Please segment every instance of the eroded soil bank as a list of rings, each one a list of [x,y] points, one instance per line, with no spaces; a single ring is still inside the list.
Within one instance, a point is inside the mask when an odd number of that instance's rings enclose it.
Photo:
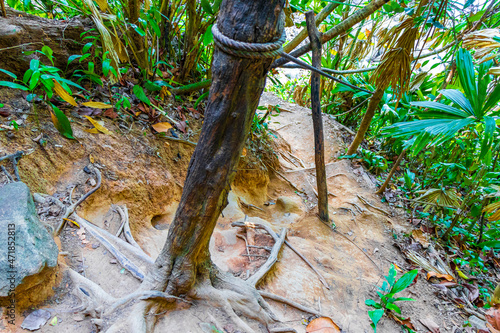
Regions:
[[[336,227],[336,232],[317,218],[314,169],[314,148],[311,114],[310,110],[285,102],[266,92],[261,99],[261,105],[280,105],[282,111],[269,126],[276,132],[275,151],[281,167],[278,174],[264,168],[258,153],[246,150],[226,207],[211,240],[211,251],[214,262],[221,268],[245,280],[264,263],[274,241],[263,231],[241,233],[239,229],[231,227],[232,222],[244,220],[268,225],[276,232],[288,227],[288,241],[314,265],[326,281],[328,288],[320,282],[319,277],[294,253],[285,246],[275,268],[259,288],[314,308],[333,319],[346,332],[372,332],[364,301],[369,298],[376,298],[376,287],[380,285],[391,264],[395,264],[405,272],[411,268],[394,245],[394,237],[401,237],[407,228],[407,218],[402,210],[396,210],[381,203],[375,192],[373,177],[361,166],[336,158],[346,150],[343,138],[351,135],[340,125],[324,114],[325,139],[330,215]],[[107,119],[104,126],[114,131],[113,135],[87,133],[78,121],[73,124],[76,141],[70,141],[61,137],[49,121],[39,123],[47,145],[32,141],[42,133],[34,130],[34,121],[30,116],[24,127],[10,135],[0,131],[0,155],[21,150],[29,153],[20,160],[19,167],[21,178],[34,192],[47,193],[63,200],[76,199],[95,185],[95,179],[84,169],[92,161],[103,173],[102,187],[78,208],[78,214],[115,235],[122,221],[113,205],[127,206],[129,213],[132,234],[144,251],[155,258],[163,246],[182,191],[182,186],[193,147],[156,136],[138,122],[126,131]],[[62,233],[59,239],[61,283],[54,287],[54,296],[34,308],[45,308],[58,318],[55,325],[46,324],[40,332],[95,332],[96,328],[88,318],[72,312],[80,303],[74,294],[73,285],[63,271],[66,265],[95,282],[115,297],[126,295],[139,286],[139,281],[119,266],[107,250],[83,230],[69,224]],[[417,299],[401,306],[404,315],[411,318],[417,330],[426,331],[418,320],[432,320],[440,326],[442,332],[451,332],[454,325],[461,325],[462,318],[450,312],[455,307],[436,297],[434,288],[421,275],[416,284],[400,295]],[[206,332],[210,323],[232,333],[231,326],[220,310],[203,303],[170,311],[158,317],[155,332]],[[269,301],[286,326],[304,332],[309,315],[276,302]],[[42,220],[55,226],[59,223],[57,207],[40,205],[38,210]],[[379,332],[399,332],[401,327],[386,317],[379,325]],[[17,317],[17,328],[32,309],[28,309]],[[196,142],[196,121],[192,120],[193,136],[189,139]],[[16,332],[24,330],[8,327],[5,322],[1,330]]]

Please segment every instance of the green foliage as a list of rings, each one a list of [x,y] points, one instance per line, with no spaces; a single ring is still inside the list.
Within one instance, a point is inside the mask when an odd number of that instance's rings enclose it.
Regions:
[[[394,303],[401,301],[415,301],[411,298],[402,297],[394,298],[395,294],[399,293],[409,287],[413,282],[418,274],[418,270],[413,270],[406,273],[398,279],[396,281],[397,272],[395,266],[391,265],[388,276],[384,276],[386,280],[377,292],[380,298],[380,302],[370,299],[365,300],[365,304],[375,309],[367,312],[372,322],[371,325],[375,333],[378,323],[385,313],[392,312],[395,317],[401,315],[401,309]],[[401,316],[400,320],[404,320]]]

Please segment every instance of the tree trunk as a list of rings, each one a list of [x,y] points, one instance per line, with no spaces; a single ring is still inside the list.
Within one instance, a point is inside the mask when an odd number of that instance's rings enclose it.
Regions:
[[[388,175],[384,183],[383,184],[376,193],[377,194],[384,194],[384,193],[388,186],[401,161],[405,155],[406,153],[406,149],[404,149],[400,154],[395,162]]]
[[[49,46],[52,49],[54,58],[54,66],[63,70],[67,67],[67,60],[71,55],[80,54],[84,45],[81,40],[80,34],[94,27],[94,25],[90,18],[75,18],[66,21],[42,18],[7,8],[8,18],[4,18],[0,17],[0,68],[8,70],[21,77],[28,68],[32,58],[43,56],[39,54],[26,55],[24,52],[39,50],[45,45]],[[45,64],[51,64],[47,59],[42,59]],[[0,79],[4,78],[0,74]]]
[[[318,204],[319,216],[322,221],[329,224],[328,203],[328,195],[324,156],[324,140],[322,116],[320,98],[320,82],[321,78],[319,73],[311,72],[311,103],[314,133],[315,153],[316,176],[318,192]],[[310,41],[312,45],[312,67],[321,68],[321,44],[319,38],[319,33],[316,27],[314,19],[314,11],[307,11],[306,16],[307,28]]]
[[[145,42],[147,38],[142,36],[134,30],[131,32],[132,40],[134,45],[136,60],[140,68],[144,70],[148,71],[147,47]],[[141,25],[139,21],[140,15],[140,8],[141,2],[138,0],[130,0],[129,3],[129,10],[128,10],[130,22],[140,27]]]
[[[347,155],[352,155],[356,153],[359,146],[363,140],[366,133],[369,128],[371,121],[380,102],[384,94],[384,90],[377,88],[371,98],[366,112],[363,118],[355,137],[348,150]]]
[[[158,290],[163,290],[172,295],[186,294],[194,287],[197,281],[205,280],[214,274],[215,269],[209,255],[209,242],[220,213],[227,204],[227,198],[240,156],[251,127],[252,120],[265,84],[266,75],[273,59],[254,59],[239,58],[226,54],[216,48],[212,68],[213,82],[211,86],[204,122],[199,141],[191,159],[180,203],[163,249],[155,262],[155,268],[146,278],[146,283]],[[279,22],[283,7],[283,0],[223,0],[217,25],[222,34],[235,40],[256,43],[263,43],[277,40],[281,34],[283,27]]]

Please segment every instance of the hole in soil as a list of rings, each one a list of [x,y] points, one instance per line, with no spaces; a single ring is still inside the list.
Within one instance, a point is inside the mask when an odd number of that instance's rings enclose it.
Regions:
[[[160,230],[164,230],[168,228],[170,223],[170,221],[169,214],[160,214],[152,217],[151,222],[152,225],[155,229]]]

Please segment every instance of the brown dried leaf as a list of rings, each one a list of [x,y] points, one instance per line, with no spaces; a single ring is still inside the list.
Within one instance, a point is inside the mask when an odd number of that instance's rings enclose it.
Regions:
[[[152,126],[154,130],[160,133],[165,133],[169,131],[172,127],[172,126],[170,123],[166,122],[160,122],[162,123],[157,123],[153,125]]]
[[[341,331],[339,327],[335,324],[331,318],[325,317],[320,317],[315,319],[314,319],[310,322],[306,328],[306,333],[340,333]]]

